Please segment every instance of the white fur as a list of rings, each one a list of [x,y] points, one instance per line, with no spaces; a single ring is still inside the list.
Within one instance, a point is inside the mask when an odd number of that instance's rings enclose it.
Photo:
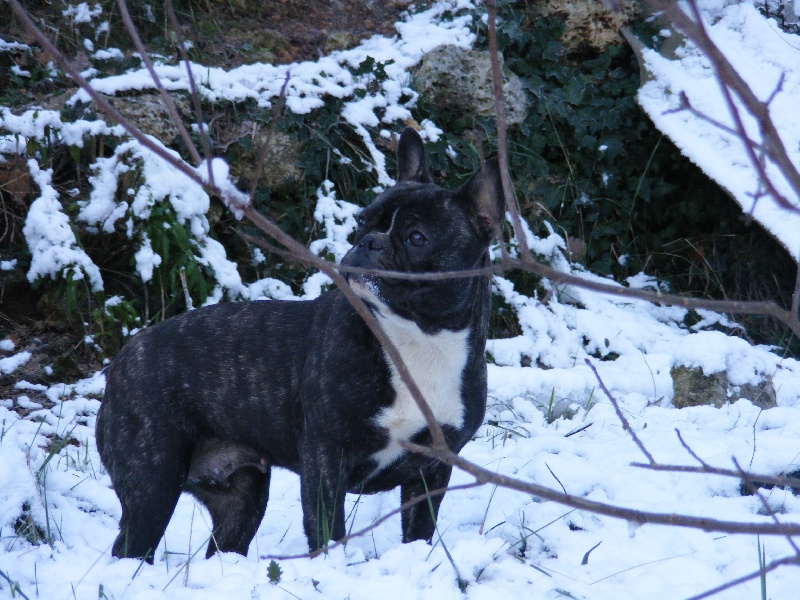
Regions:
[[[352,289],[365,300],[378,307],[378,321],[398,351],[414,381],[430,407],[437,422],[459,428],[463,425],[462,377],[468,356],[468,342],[469,330],[452,331],[444,330],[434,334],[425,334],[415,322],[400,317],[391,311],[378,295],[376,288],[372,282],[354,279],[350,283]],[[405,451],[400,444],[428,426],[427,422],[407,387],[403,382],[396,367],[386,355],[391,371],[391,382],[396,394],[394,403],[376,416],[374,422],[388,431],[389,441],[386,447],[372,455],[378,464],[373,475],[382,470],[400,457]]]

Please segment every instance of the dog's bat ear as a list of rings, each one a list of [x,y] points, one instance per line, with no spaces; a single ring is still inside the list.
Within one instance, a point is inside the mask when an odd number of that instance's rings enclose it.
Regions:
[[[408,182],[429,183],[432,181],[427,169],[424,145],[422,139],[416,131],[410,128],[406,128],[401,134],[398,144],[397,151],[397,160],[398,168],[397,179],[398,183],[403,182]]]
[[[455,193],[465,204],[472,220],[480,234],[489,239],[499,234],[501,224],[505,214],[505,204],[502,187],[500,171],[497,159],[493,158],[486,161],[478,172]]]

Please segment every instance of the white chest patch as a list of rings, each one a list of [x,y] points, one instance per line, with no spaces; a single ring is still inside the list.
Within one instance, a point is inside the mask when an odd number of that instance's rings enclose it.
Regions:
[[[434,334],[426,334],[413,322],[382,310],[378,320],[399,352],[412,377],[439,423],[459,428],[463,425],[463,405],[461,396],[462,376],[467,360],[469,331],[444,331]],[[398,372],[387,356],[391,371],[391,382],[396,394],[394,403],[380,412],[375,418],[375,424],[387,430],[389,441],[386,447],[373,455],[377,463],[376,473],[392,463],[405,452],[399,442],[409,440],[414,434],[427,427],[425,418]]]

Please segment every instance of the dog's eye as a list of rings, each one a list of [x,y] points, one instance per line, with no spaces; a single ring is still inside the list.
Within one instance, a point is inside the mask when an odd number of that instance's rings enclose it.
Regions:
[[[356,218],[357,223],[359,227],[362,227],[366,225],[366,218],[363,214],[359,214]]]
[[[408,235],[407,240],[410,245],[417,247],[423,246],[427,244],[428,240],[421,232],[417,230],[412,230]]]

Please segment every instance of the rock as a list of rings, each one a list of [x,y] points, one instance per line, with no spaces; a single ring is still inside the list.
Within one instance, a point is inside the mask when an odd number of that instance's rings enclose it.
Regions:
[[[682,408],[693,406],[711,405],[719,408],[729,401],[727,390],[727,378],[724,372],[716,373],[710,376],[706,376],[701,368],[689,368],[682,366],[672,367],[670,372],[673,379],[673,405],[677,408]]]
[[[540,0],[529,4],[528,13],[531,18],[556,16],[564,19],[565,29],[560,40],[569,52],[581,51],[587,48],[601,53],[607,46],[624,42],[619,34],[619,29],[634,19],[641,12],[641,0],[618,0],[614,2],[616,10],[609,10],[603,0]]]
[[[275,190],[287,187],[301,180],[304,172],[298,166],[303,145],[294,137],[283,132],[275,131],[265,155],[261,173],[261,183],[266,185]],[[231,161],[231,173],[238,181],[239,185],[246,189],[252,179],[256,176],[257,166],[256,162],[260,147],[265,141],[267,134],[267,127],[260,127],[255,134],[246,134],[252,137],[251,150],[247,155],[235,160]],[[252,121],[245,121],[240,124],[240,133],[252,132],[254,125]]]
[[[11,155],[0,161],[0,192],[6,192],[20,209],[26,209],[28,204],[26,201],[32,192],[33,188],[29,170],[26,162],[21,156]],[[10,225],[12,213],[7,212],[3,215],[7,219],[6,223]]]
[[[464,50],[454,45],[445,45],[436,48],[424,57],[415,75],[415,88],[423,101],[440,107],[463,112],[478,116],[491,117],[495,116],[490,57],[489,52]],[[511,126],[521,123],[527,114],[529,103],[519,78],[515,74],[504,73],[504,84],[505,106],[507,124]]]
[[[273,64],[290,59],[289,51],[290,47],[289,39],[277,30],[267,28],[262,30],[245,30],[233,29],[228,37],[234,45],[238,44],[240,48],[246,55],[248,61]]]
[[[776,394],[771,378],[767,378],[757,385],[747,384],[733,388],[732,392],[733,398],[737,399],[744,398],[749,400],[755,405],[763,409],[777,407]]]
[[[691,368],[683,366],[675,366],[670,371],[673,381],[673,395],[672,404],[677,408],[708,405],[719,408],[729,402],[734,402],[742,398],[748,399],[755,405],[765,409],[777,406],[775,391],[770,378],[766,378],[757,385],[746,384],[742,386],[735,386],[731,385],[725,372],[719,372],[706,377],[701,368]]]
[[[133,96],[108,98],[111,102],[124,116],[130,120],[144,133],[153,136],[166,145],[170,144],[175,137],[179,135],[178,130],[171,117],[161,96],[156,93]],[[188,99],[182,95],[170,94],[177,107],[179,114],[183,116],[192,116]]]
[[[323,50],[324,54],[329,54],[333,52],[347,49],[353,46],[356,40],[352,34],[346,31],[335,31],[328,34]]]

